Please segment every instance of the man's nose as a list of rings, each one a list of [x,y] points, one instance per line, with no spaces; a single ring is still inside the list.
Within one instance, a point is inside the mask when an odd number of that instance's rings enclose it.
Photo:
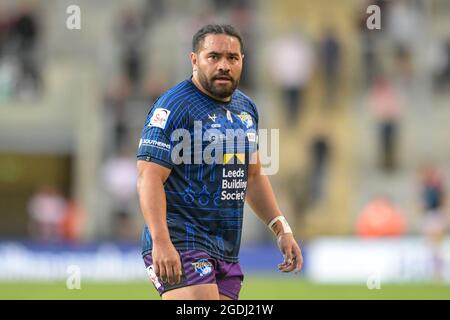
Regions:
[[[228,59],[223,58],[219,61],[218,66],[218,70],[222,72],[229,72],[230,70],[230,65],[227,60]]]

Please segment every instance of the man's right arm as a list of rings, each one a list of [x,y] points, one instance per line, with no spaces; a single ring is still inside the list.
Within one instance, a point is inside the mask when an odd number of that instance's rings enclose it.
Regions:
[[[154,269],[156,274],[162,281],[167,280],[170,284],[179,283],[181,278],[181,264],[179,255],[171,241],[166,219],[167,215],[166,210],[166,197],[164,189],[164,184],[171,171],[167,168],[152,162],[138,160],[137,164],[138,170],[138,180],[137,187],[141,209],[146,224],[151,234],[153,244],[152,249],[152,256]]]

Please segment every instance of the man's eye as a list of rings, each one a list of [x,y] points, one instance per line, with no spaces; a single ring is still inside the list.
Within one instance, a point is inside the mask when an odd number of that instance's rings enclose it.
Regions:
[[[219,57],[215,55],[211,55],[210,58],[214,60],[215,60]]]

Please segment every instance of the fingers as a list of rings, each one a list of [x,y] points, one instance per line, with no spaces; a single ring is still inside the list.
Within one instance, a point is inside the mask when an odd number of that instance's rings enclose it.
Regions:
[[[167,260],[162,263],[158,264],[159,268],[159,276],[157,272],[158,279],[159,277],[163,283],[167,283],[171,285],[177,284],[180,283],[181,279],[182,273],[181,263],[179,259],[175,259],[177,260]]]
[[[178,285],[181,281],[181,280],[183,273],[183,267],[181,261],[181,259],[178,259],[178,262],[176,268],[177,279],[177,283]]]
[[[295,266],[293,263],[293,255],[291,250],[288,250],[285,254],[283,263],[279,266],[279,270],[283,272],[289,272],[293,270]]]
[[[303,258],[300,249],[297,249],[295,253],[294,260],[295,258],[295,267],[294,272],[297,273],[301,271],[303,264]]]
[[[153,269],[156,276],[157,277],[159,278],[160,277],[159,272],[160,274],[160,269],[158,264],[154,262],[153,265]]]
[[[182,270],[181,259],[179,254],[171,243],[168,245],[154,245],[152,252],[152,257],[154,269],[156,275],[162,283],[167,283],[171,285],[180,283],[182,274]]]
[[[279,271],[285,272],[289,272],[286,270],[289,268],[289,264],[285,261],[282,262],[284,263],[279,264],[278,267]]]
[[[295,274],[301,271],[303,264],[303,259],[301,251],[295,240],[292,242],[281,247],[284,254],[284,262],[278,265],[278,269],[282,272],[290,272],[295,270]]]
[[[180,261],[178,258],[178,260],[173,262],[169,267],[171,271],[171,276],[169,276],[169,284],[173,285],[174,284],[178,284],[181,282],[182,270]]]
[[[283,265],[281,266],[280,271],[288,273],[289,272],[293,271],[296,265],[295,264],[293,260],[292,259],[290,263],[287,262]]]
[[[159,273],[157,273],[155,272],[157,276],[163,283],[167,282],[167,275],[165,266],[162,262],[161,264],[156,264],[158,265]]]
[[[175,276],[173,268],[174,267],[174,263],[173,261],[169,261],[165,263],[166,275],[166,282],[172,285],[175,283]]]
[[[181,278],[182,274],[181,265],[179,264],[175,264],[177,265],[174,265],[172,269],[173,269],[174,279],[175,284],[179,284],[181,282]]]
[[[165,267],[166,269],[166,282],[171,285],[172,285],[176,282],[175,281],[174,277],[175,278],[173,270],[173,263],[172,262],[166,263]]]

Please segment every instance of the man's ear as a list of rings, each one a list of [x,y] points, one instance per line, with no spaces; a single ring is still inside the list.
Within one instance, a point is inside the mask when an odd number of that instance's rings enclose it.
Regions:
[[[193,70],[194,71],[198,70],[197,69],[197,61],[198,63],[197,54],[195,52],[191,52],[190,57]]]

